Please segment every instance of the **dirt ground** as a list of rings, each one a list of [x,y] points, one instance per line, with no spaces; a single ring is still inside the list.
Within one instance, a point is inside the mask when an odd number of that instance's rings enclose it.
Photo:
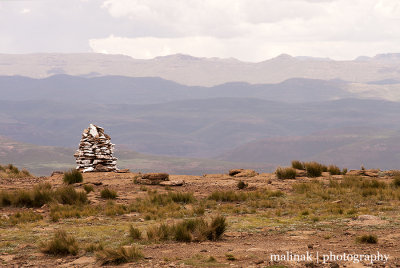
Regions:
[[[397,200],[383,206],[396,208],[384,210],[379,202],[374,209],[365,204],[370,214],[363,214],[365,210],[361,210],[356,215],[339,217],[326,215],[317,221],[309,220],[308,216],[299,217],[285,215],[285,208],[279,210],[266,208],[256,208],[252,212],[244,210],[242,202],[232,202],[225,204],[218,202],[205,212],[205,218],[217,212],[226,216],[228,224],[227,230],[220,241],[208,241],[185,243],[171,241],[151,243],[147,242],[137,243],[145,258],[136,262],[122,264],[118,267],[400,267],[400,219]],[[55,230],[63,229],[75,236],[81,245],[93,241],[99,241],[110,247],[128,244],[126,237],[129,225],[133,224],[139,228],[175,220],[170,218],[148,220],[140,213],[132,212],[117,216],[94,215],[76,218],[63,218],[55,223],[50,218],[50,208],[46,205],[40,208],[24,208],[6,207],[0,208],[0,216],[5,219],[18,212],[30,210],[43,216],[43,220],[13,225],[0,225],[0,267],[96,267],[101,266],[95,254],[82,250],[75,256],[53,256],[42,253],[39,248],[38,243],[49,239]],[[84,184],[95,184],[95,191],[87,194],[91,205],[105,205],[107,201],[101,198],[99,193],[105,186],[114,189],[118,194],[115,203],[127,205],[136,202],[138,197],[145,198],[149,189],[162,193],[170,191],[191,192],[197,200],[206,199],[214,191],[254,191],[258,189],[280,190],[287,196],[293,195],[293,185],[300,181],[311,183],[314,179],[302,177],[295,180],[277,180],[273,174],[263,174],[248,178],[237,178],[222,174],[215,174],[200,176],[170,175],[170,181],[184,180],[184,186],[168,187],[156,185],[140,185],[134,183],[135,173],[84,173],[84,181],[73,186],[80,190]],[[30,189],[39,182],[48,182],[55,188],[63,186],[62,173],[50,177],[11,179],[0,179],[0,190]],[[374,257],[377,253],[388,256],[388,261],[378,260],[372,264],[369,260],[357,261],[353,260],[343,261],[343,255],[365,255]],[[356,243],[356,237],[367,233],[376,235],[379,239],[377,244]],[[238,190],[237,184],[240,179],[250,184],[245,190]],[[318,180],[340,180],[342,176],[325,176]],[[329,204],[347,202],[342,200],[330,200]],[[301,260],[308,255],[309,259]]]

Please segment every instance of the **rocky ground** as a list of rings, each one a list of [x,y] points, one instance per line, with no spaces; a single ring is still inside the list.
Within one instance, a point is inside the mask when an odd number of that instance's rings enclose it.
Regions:
[[[234,177],[227,174],[210,174],[202,176],[169,176],[170,181],[184,181],[183,186],[142,185],[135,183],[138,173],[85,173],[83,182],[74,184],[74,188],[83,192],[84,185],[93,185],[94,191],[88,194],[89,204],[84,208],[97,208],[93,210],[78,208],[79,213],[54,216],[55,206],[50,204],[35,208],[4,206],[0,208],[0,267],[96,267],[101,265],[96,253],[86,249],[90,245],[97,244],[107,248],[134,245],[140,249],[145,257],[135,262],[121,264],[120,267],[400,267],[400,216],[399,212],[400,190],[391,184],[393,179],[385,173],[372,171],[368,174],[357,172],[357,180],[371,182],[368,186],[359,184],[340,188],[336,185],[345,181],[342,175],[331,176],[325,172],[320,178],[308,178],[301,174],[293,180],[278,180],[274,174],[260,174],[253,177]],[[199,241],[188,243],[169,241],[133,241],[127,236],[131,225],[146,233],[146,228],[164,223],[178,222],[185,218],[198,217],[209,219],[216,215],[224,215],[229,226],[219,241]],[[79,243],[79,252],[75,255],[59,256],[42,253],[40,244],[50,239],[55,231],[61,229],[74,236]],[[179,203],[140,209],[130,209],[132,205],[150,196],[169,192],[180,192],[193,193],[194,201],[183,204]],[[41,182],[49,182],[55,190],[64,185],[62,173],[50,177],[34,178],[0,179],[0,190],[7,191],[29,189]],[[378,252],[389,256],[388,260],[371,263],[368,259],[360,262],[340,260],[344,254],[365,254],[369,256]],[[10,221],[14,215],[27,211],[42,215],[40,219],[15,222]],[[225,200],[210,197],[215,190],[226,195],[230,191],[237,194],[250,193],[246,198],[232,198]],[[311,260],[291,261],[286,259],[274,260],[272,255],[301,256],[311,254]],[[112,201],[101,198],[100,191],[106,187],[117,191],[118,197]],[[376,236],[378,240],[376,244],[357,242],[357,238],[366,234]],[[117,213],[107,212],[110,207],[115,208],[120,205],[123,210]],[[248,187],[239,190],[237,186],[239,181],[247,183]],[[331,253],[340,259],[323,260]],[[375,188],[373,181],[384,183]],[[251,194],[262,191],[261,196]]]

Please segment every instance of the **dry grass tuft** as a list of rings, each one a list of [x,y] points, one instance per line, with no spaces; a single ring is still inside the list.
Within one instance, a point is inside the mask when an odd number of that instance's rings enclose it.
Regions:
[[[275,172],[276,175],[278,179],[282,180],[287,179],[295,179],[296,177],[296,170],[294,168],[290,167],[285,167],[287,168],[282,167],[278,167]]]
[[[79,247],[77,242],[73,236],[68,235],[65,231],[61,230],[57,231],[56,231],[52,239],[46,243],[43,243],[41,247],[41,251],[48,254],[53,255],[75,255],[78,253]]]
[[[103,265],[115,265],[132,262],[138,261],[144,257],[141,251],[137,248],[133,246],[129,246],[131,247],[120,247],[117,249],[104,249],[98,252],[97,257],[97,258],[101,263]]]
[[[64,183],[69,184],[79,183],[83,181],[83,177],[80,171],[79,171],[75,169],[71,169],[70,171],[64,173],[63,178]]]

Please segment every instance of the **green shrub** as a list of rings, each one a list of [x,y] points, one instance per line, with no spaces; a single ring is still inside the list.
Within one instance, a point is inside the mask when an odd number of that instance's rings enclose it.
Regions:
[[[219,240],[223,234],[226,230],[227,227],[226,218],[222,216],[218,216],[214,218],[213,217],[208,233],[207,237],[210,240],[216,241],[214,240]]]
[[[163,241],[172,240],[179,242],[185,242],[210,240],[214,241],[219,240],[225,231],[226,231],[227,225],[225,217],[217,216],[209,223],[202,218],[190,219],[184,220],[179,222],[172,225],[161,224],[157,227],[149,227],[146,231],[148,240],[159,240]]]
[[[9,164],[6,169],[8,169],[11,173],[15,174],[19,174],[19,172],[20,172],[18,168],[11,164]]]
[[[172,200],[173,202],[180,203],[188,204],[189,203],[193,203],[194,199],[194,197],[192,193],[173,192],[169,192],[168,195]]]
[[[190,231],[188,230],[187,226],[183,225],[184,224],[180,224],[176,226],[175,225],[174,236],[174,240],[180,242],[191,242],[192,240],[192,235]]]
[[[363,235],[361,236],[360,236],[356,238],[356,242],[361,243],[371,244],[375,244],[379,241],[378,240],[377,236],[373,235]]]
[[[91,184],[85,184],[83,187],[87,194],[88,193],[95,191],[94,190],[94,186]]]
[[[278,179],[282,180],[285,179],[295,179],[296,175],[296,170],[294,168],[288,167],[284,168],[282,167],[278,167],[275,172],[276,175]]]
[[[131,225],[129,231],[129,237],[133,240],[141,240],[142,236],[142,235],[141,231],[137,228],[136,228]]]
[[[47,243],[43,243],[41,248],[42,252],[53,255],[76,255],[78,252],[79,248],[78,244],[75,239],[75,238],[69,235],[64,231],[63,230],[60,230],[56,231],[53,238],[49,241]]]
[[[108,188],[105,188],[100,192],[101,198],[106,199],[116,199],[117,197],[117,192]]]
[[[341,173],[340,168],[335,165],[329,165],[328,168],[328,172],[332,175],[340,175]]]
[[[397,188],[399,188],[400,186],[400,176],[395,176],[393,180],[392,185]]]
[[[305,169],[304,165],[305,164],[297,160],[294,160],[291,162],[292,168],[300,170],[304,170]]]
[[[125,247],[120,247],[117,249],[105,249],[97,253],[97,258],[101,263],[103,265],[110,265],[114,264],[115,265],[132,262],[137,261],[143,258],[143,255],[139,249],[133,246],[128,247],[124,246]]]
[[[23,190],[20,190],[16,191],[14,196],[14,200],[13,202],[15,206],[20,207],[33,207],[33,197],[31,192],[29,191]]]
[[[244,201],[248,199],[248,195],[244,192],[236,192],[231,190],[229,191],[216,191],[212,192],[208,199],[217,201],[228,202]]]
[[[240,190],[248,187],[248,183],[243,182],[245,181],[240,180],[237,185],[237,188],[240,189]]]
[[[0,192],[0,206],[2,207],[11,206],[13,202],[13,199],[11,194],[9,193],[11,192],[5,191],[4,190]]]
[[[51,189],[51,185],[48,183],[40,183],[31,190],[4,191],[0,192],[0,202],[1,206],[5,206],[28,207],[40,207],[47,203],[50,203],[53,199],[53,193]]]
[[[58,201],[59,203],[64,204],[74,205],[75,204],[82,204],[87,203],[87,194],[84,192],[80,191],[76,191],[74,187],[72,186],[65,186],[60,188],[55,191],[55,197]]]
[[[34,187],[32,196],[33,198],[33,206],[36,207],[40,207],[53,201],[53,192],[52,187],[50,183],[41,183]]]
[[[166,194],[160,194],[156,193],[152,192],[154,193],[149,193],[150,202],[157,205],[162,206],[164,206],[173,202],[178,203],[185,203],[183,204],[193,203],[195,199],[192,193],[173,192],[169,192]]]
[[[236,257],[232,254],[227,253],[226,255],[226,259],[230,261],[235,261],[236,259]]]
[[[347,168],[343,168],[341,173],[342,175],[346,175],[348,171],[348,169]]]
[[[308,177],[317,177],[321,176],[323,171],[327,170],[327,167],[319,163],[315,162],[305,162],[304,164],[306,172]]]
[[[63,178],[64,183],[70,184],[79,183],[83,181],[83,177],[80,171],[75,169],[71,169],[70,171],[64,173]]]
[[[4,191],[0,192],[0,205],[3,206],[30,207],[40,207],[46,204],[50,204],[56,202],[63,204],[83,204],[87,202],[87,196],[85,192],[79,192],[75,190],[72,186],[64,186],[54,191],[49,183],[40,183],[30,190]]]

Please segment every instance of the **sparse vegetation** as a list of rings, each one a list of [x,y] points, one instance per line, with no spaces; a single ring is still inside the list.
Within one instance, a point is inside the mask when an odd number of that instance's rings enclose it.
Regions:
[[[290,181],[278,181],[272,176],[273,185],[268,185],[266,180],[254,180],[254,185],[245,190],[238,190],[240,180],[246,183],[245,179],[231,178],[225,183],[226,176],[222,177],[214,191],[209,194],[210,187],[200,188],[197,178],[193,179],[195,183],[189,187],[194,193],[183,192],[188,188],[147,186],[146,192],[139,190],[140,186],[129,183],[130,189],[119,188],[118,194],[125,197],[122,204],[112,200],[89,197],[92,202],[87,202],[86,184],[78,186],[57,184],[53,189],[49,183],[38,184],[33,188],[14,187],[18,190],[3,190],[0,194],[0,201],[3,207],[0,217],[0,227],[7,230],[16,224],[12,234],[5,232],[0,243],[3,252],[13,254],[19,250],[17,244],[32,244],[33,239],[45,237],[48,230],[57,229],[64,225],[75,238],[75,243],[79,245],[80,256],[97,256],[100,264],[112,265],[139,260],[137,254],[122,251],[131,249],[129,245],[147,245],[165,243],[173,250],[184,247],[180,243],[192,243],[189,248],[196,248],[198,253],[178,259],[168,253],[160,257],[154,257],[158,263],[162,257],[166,265],[173,261],[176,265],[184,263],[204,267],[218,267],[226,265],[228,256],[214,251],[213,247],[208,248],[202,241],[215,241],[223,238],[230,241],[250,242],[245,235],[238,239],[232,239],[231,234],[251,233],[258,240],[264,233],[269,232],[278,237],[292,231],[294,225],[300,233],[305,230],[323,230],[315,236],[320,237],[322,245],[328,243],[331,238],[341,242],[352,240],[354,247],[362,247],[362,243],[374,240],[370,238],[357,238],[353,236],[344,235],[341,228],[350,224],[364,224],[361,215],[379,215],[380,220],[390,222],[397,217],[400,198],[400,187],[395,185],[396,173],[380,172],[386,177],[373,177],[348,175],[341,177],[328,177]],[[50,242],[40,244],[42,251],[50,254],[61,255],[76,254],[74,250],[65,250],[66,246],[62,246],[68,239],[64,237],[50,246]],[[241,265],[251,265],[260,261],[251,253],[242,253],[235,250],[227,253],[240,260]],[[380,229],[359,228],[362,230],[374,230],[376,237],[381,235]],[[28,247],[23,251],[29,254],[35,252],[35,247]],[[277,187],[283,190],[279,191],[259,187]],[[225,237],[228,221],[230,234]],[[67,258],[69,263],[76,258]],[[100,188],[96,190],[100,198]],[[297,169],[298,173],[306,173]],[[105,185],[111,185],[106,180]],[[337,221],[342,224],[334,225]],[[144,260],[143,265],[149,264]],[[42,204],[48,204],[41,208]],[[57,239],[49,237],[53,241]]]
[[[247,192],[225,191],[216,191],[212,193],[211,194],[208,198],[210,200],[220,201],[225,202],[233,202],[251,200],[262,200],[269,199],[274,197],[278,197],[283,195],[284,194],[280,191],[258,190],[259,191]]]
[[[85,251],[91,253],[98,251],[100,251],[104,249],[103,245],[99,243],[90,243],[85,246]]]
[[[237,188],[241,190],[247,188],[248,187],[248,183],[243,182],[245,181],[240,180],[237,185]]]
[[[328,168],[328,172],[332,175],[341,175],[341,171],[340,168],[335,165],[329,165]]]
[[[300,170],[304,170],[305,169],[304,164],[304,163],[297,160],[294,160],[291,162],[292,168]]]
[[[221,216],[214,217],[209,223],[202,218],[189,219],[181,221],[177,223],[170,225],[162,224],[157,227],[152,226],[148,228],[146,232],[148,240],[157,240],[162,241],[173,240],[179,242],[186,242],[199,241],[210,240],[214,241],[220,239],[225,231],[226,231],[227,225],[225,217]]]
[[[212,219],[211,226],[210,224],[207,236],[207,238],[210,240],[216,241],[214,240],[219,240],[223,234],[226,230],[227,227],[226,218],[222,216],[216,216],[216,217]]]
[[[60,230],[56,231],[52,239],[46,243],[41,244],[41,251],[48,254],[55,255],[76,255],[78,252],[79,248],[78,244],[76,240],[73,236],[69,235],[63,230]]]
[[[30,210],[26,211],[23,211],[12,214],[6,222],[12,225],[20,224],[25,223],[38,221],[43,219],[43,216]]]
[[[83,187],[87,194],[88,193],[95,191],[94,190],[94,186],[91,184],[85,184]]]
[[[151,203],[161,205],[165,205],[171,203],[171,202],[188,204],[189,203],[193,203],[194,199],[193,193],[170,192],[169,192],[167,194],[149,193],[149,195]]]
[[[0,178],[19,178],[32,177],[32,175],[25,169],[23,169],[21,170],[12,164],[9,164],[5,166],[0,165]]]
[[[87,196],[86,192],[80,191],[76,191],[74,187],[72,186],[65,186],[60,188],[55,191],[55,197],[61,205],[62,204],[72,205],[77,204],[83,204],[87,202]]]
[[[106,199],[116,199],[117,197],[117,192],[108,188],[105,188],[100,192],[101,198]]]
[[[85,203],[87,200],[86,193],[82,192],[78,192],[71,186],[65,186],[58,189],[56,191],[52,190],[50,183],[42,183],[37,185],[31,190],[4,191],[0,192],[0,202],[1,206],[31,207],[40,207],[46,204],[52,203],[57,201],[62,204],[68,204]]]
[[[296,177],[296,170],[294,168],[290,167],[285,167],[287,168],[282,167],[278,167],[275,172],[276,175],[278,179],[282,180],[285,179],[295,179]]]
[[[79,171],[75,169],[71,169],[71,170],[64,173],[63,178],[64,183],[68,184],[72,184],[79,183],[83,181],[83,177],[80,171]]]
[[[133,240],[140,240],[142,239],[142,235],[141,231],[137,228],[136,228],[131,225],[129,231],[129,237]]]
[[[396,188],[400,188],[400,174],[397,174],[397,173],[393,176],[393,180],[392,185]]]
[[[236,259],[236,258],[233,254],[227,253],[226,255],[226,259],[229,261],[235,261]]]
[[[115,264],[115,265],[132,262],[138,261],[144,257],[142,253],[137,247],[133,246],[122,246],[117,249],[104,249],[98,252],[97,257],[97,258],[101,263],[103,265],[110,265]]]
[[[322,172],[324,172],[328,170],[326,166],[316,162],[305,162],[304,164],[306,172],[307,172],[307,176],[312,178],[321,176],[322,174]]]
[[[356,242],[360,243],[369,244],[374,244],[378,243],[378,239],[377,236],[369,234],[367,235],[358,236],[356,239]]]

